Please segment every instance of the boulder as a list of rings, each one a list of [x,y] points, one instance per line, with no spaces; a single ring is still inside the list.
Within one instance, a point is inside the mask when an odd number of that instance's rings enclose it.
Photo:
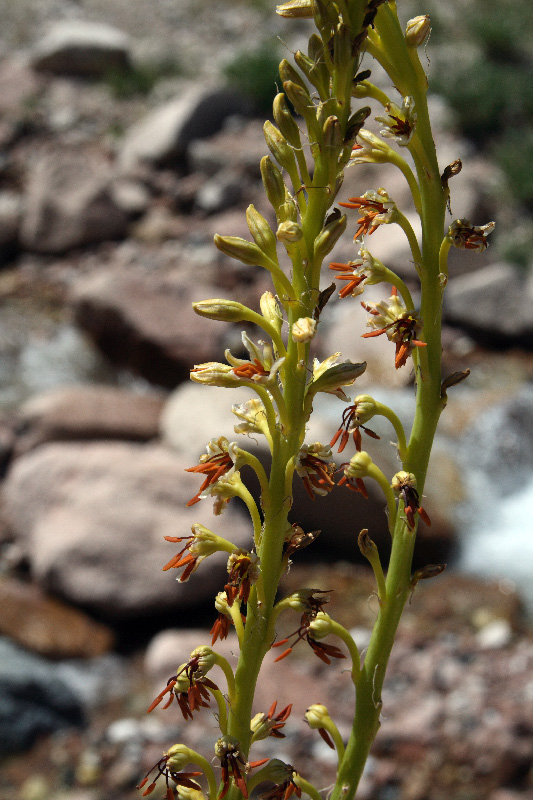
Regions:
[[[130,64],[129,41],[127,36],[119,30],[107,24],[90,22],[83,20],[62,20],[54,25],[35,46],[30,59],[35,71],[89,78],[100,78],[111,72],[126,69]]]
[[[89,444],[49,444],[19,458],[8,475],[4,488],[5,512],[13,534],[26,551],[33,576],[42,587],[107,618],[117,620],[188,608],[209,600],[223,586],[227,556],[218,553],[201,565],[201,576],[193,576],[187,585],[176,581],[176,571],[163,572],[162,568],[182,547],[165,541],[163,536],[190,536],[191,525],[200,517],[219,534],[242,546],[250,546],[251,527],[245,516],[239,513],[237,503],[230,504],[222,517],[211,518],[211,500],[204,501],[200,507],[186,508],[185,504],[198,490],[202,477],[183,471],[194,464],[158,446],[123,443],[93,443]]]
[[[162,396],[155,394],[142,394],[107,386],[78,385],[74,386],[63,386],[35,396],[24,404],[18,414],[20,435],[17,444],[17,453],[22,452],[48,441],[95,439],[119,439],[145,441],[157,437],[159,418],[164,401]]]
[[[192,310],[191,302],[198,297],[198,289],[191,280],[174,282],[141,274],[97,270],[87,277],[79,280],[73,288],[71,298],[77,323],[88,333],[112,362],[126,366],[150,381],[166,387],[172,387],[189,377],[189,371],[194,364],[223,358],[224,340],[231,328],[229,323],[219,322],[215,324],[196,315]],[[220,295],[220,289],[203,287],[202,295],[216,297]]]
[[[127,229],[127,215],[114,199],[111,190],[112,170],[107,159],[96,149],[72,146],[40,154],[31,170],[27,189],[25,210],[23,216],[21,230],[21,243],[24,248],[41,253],[60,254],[78,247],[123,237]]]
[[[144,162],[161,166],[175,164],[177,160],[183,159],[191,142],[197,139],[208,137],[219,131],[228,116],[247,114],[250,105],[243,97],[225,88],[194,85],[188,89],[179,97],[156,108],[127,131],[119,153],[119,163],[124,171],[131,171]]]
[[[113,634],[107,627],[94,621],[81,611],[72,608],[55,598],[47,597],[37,586],[11,578],[3,577],[0,581],[0,603],[2,610],[0,617],[0,634],[6,636],[26,649],[51,658],[86,658],[101,655],[109,650],[113,643]]]
[[[81,702],[72,689],[57,675],[56,666],[40,657],[26,652],[6,639],[0,639],[0,752],[2,756],[26,750],[30,748],[41,735],[74,727],[82,727],[84,723],[84,716]]]

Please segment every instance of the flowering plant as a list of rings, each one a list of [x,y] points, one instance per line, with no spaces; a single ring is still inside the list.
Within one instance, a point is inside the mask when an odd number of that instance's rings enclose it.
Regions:
[[[150,708],[175,697],[185,720],[215,699],[220,736],[213,746],[220,778],[218,782],[210,760],[182,744],[174,745],[155,766],[156,775],[143,794],[152,793],[162,777],[168,798],[243,798],[262,782],[271,782],[263,797],[288,799],[292,794],[321,798],[318,789],[292,765],[279,759],[249,761],[253,743],[269,736],[282,739],[292,706],[278,710],[275,701],[268,712],[251,715],[254,693],[263,660],[272,646],[284,648],[275,660],[287,658],[298,641],[309,644],[314,654],[333,670],[338,659],[349,659],[354,690],[354,723],[346,743],[324,705],[310,705],[305,720],[337,752],[337,774],[331,800],[352,800],[379,724],[386,667],[403,608],[418,580],[438,575],[445,565],[427,565],[413,574],[411,564],[418,523],[432,524],[421,502],[433,439],[448,389],[468,375],[467,371],[441,379],[441,306],[447,279],[447,255],[451,246],[482,251],[494,223],[478,226],[460,219],[445,227],[449,180],[460,170],[460,161],[439,170],[427,107],[428,82],[417,51],[429,36],[430,17],[420,15],[401,27],[393,0],[289,0],[276,10],[284,18],[308,18],[316,24],[306,52],[295,52],[296,68],[284,59],[279,66],[283,90],[273,100],[274,123],[266,122],[263,131],[270,154],[261,160],[261,177],[276,220],[275,228],[251,205],[246,212],[252,242],[233,236],[215,236],[215,245],[228,256],[269,271],[274,289],[263,294],[258,312],[238,302],[216,298],[194,303],[196,313],[212,319],[255,324],[261,331],[261,341],[242,333],[247,359],[226,352],[226,363],[211,362],[193,367],[190,378],[198,383],[225,387],[246,386],[254,397],[232,408],[237,419],[236,432],[263,436],[272,457],[268,472],[255,456],[223,437],[207,443],[207,451],[190,470],[204,478],[189,506],[213,497],[215,514],[220,514],[233,497],[242,500],[251,514],[250,549],[242,549],[196,522],[190,535],[173,538],[182,548],[162,569],[180,569],[179,581],[188,581],[212,553],[228,553],[228,580],[214,602],[218,616],[213,626],[211,646],[199,646],[179,668]],[[291,517],[293,482],[301,479],[310,499],[318,502],[338,485],[368,497],[366,481],[376,480],[386,500],[392,551],[386,575],[376,546],[366,529],[359,533],[358,546],[374,571],[379,608],[368,648],[363,658],[349,632],[322,609],[327,599],[320,590],[304,589],[276,602],[279,581],[295,552],[313,542],[319,532],[305,532]],[[416,384],[416,409],[409,436],[394,411],[366,394],[348,395],[367,364],[339,360],[340,353],[312,363],[309,350],[336,284],[321,290],[326,258],[348,227],[354,230],[356,258],[348,263],[326,262],[338,282],[340,301],[350,303],[371,284],[386,284],[389,300],[361,303],[369,315],[367,338],[384,334],[391,343],[391,368],[404,369],[411,363]],[[344,169],[360,163],[391,163],[405,176],[420,221],[421,237],[382,187],[341,202]],[[402,279],[367,250],[367,240],[381,225],[399,225],[408,240],[420,285],[418,306]],[[306,428],[317,392],[331,393],[348,404],[329,443],[305,442]],[[380,438],[371,427],[381,416],[391,424],[396,435],[399,469],[387,476],[362,447],[362,435]],[[387,73],[397,93],[392,99],[370,81],[370,70],[358,72],[363,53],[375,59]],[[235,672],[214,647],[234,627],[240,654]],[[368,98],[381,105],[379,135],[363,128],[371,107],[352,109],[354,99]],[[300,615],[299,626],[288,638],[276,641],[276,623],[281,614],[293,610]],[[241,469],[254,469],[262,489],[259,504],[241,481]],[[331,448],[343,452],[353,441],[354,453],[338,473]],[[224,672],[225,692],[207,674],[216,666]],[[415,171],[401,154],[402,147],[410,153]]]

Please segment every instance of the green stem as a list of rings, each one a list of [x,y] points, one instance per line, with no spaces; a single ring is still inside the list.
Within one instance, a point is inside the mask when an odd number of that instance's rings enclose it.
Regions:
[[[298,774],[295,773],[293,777],[293,782],[304,792],[314,800],[323,800],[319,792],[311,783],[304,779]]]
[[[230,706],[235,702],[235,676],[228,661],[217,652],[213,651],[215,658],[215,664],[221,668],[226,679]]]
[[[210,689],[211,693],[215,699],[217,703],[218,709],[218,722],[221,733],[224,736],[227,732],[227,711],[226,702],[223,695],[221,691],[219,690]]]
[[[420,271],[422,264],[422,256],[416,235],[410,223],[403,213],[398,210],[394,221],[400,226],[405,233],[409,243],[414,262],[418,272]]]
[[[344,643],[348,649],[352,662],[352,679],[355,685],[357,684],[361,672],[360,655],[356,644],[353,638],[350,634],[344,627],[334,620],[331,619],[330,622],[332,634],[337,635]]]
[[[407,446],[405,432],[402,424],[395,412],[387,406],[376,401],[377,410],[377,414],[384,417],[389,420],[393,426],[398,439],[398,452],[402,465],[407,453]]]
[[[209,800],[216,800],[218,793],[217,784],[214,772],[211,766],[207,760],[199,754],[192,750],[193,758],[191,758],[191,763],[196,764],[204,773],[208,781],[209,793]]]
[[[262,520],[256,503],[253,497],[247,488],[241,483],[239,486],[235,496],[237,496],[246,504],[252,520],[254,531],[254,538],[255,546],[258,547],[261,540]]]

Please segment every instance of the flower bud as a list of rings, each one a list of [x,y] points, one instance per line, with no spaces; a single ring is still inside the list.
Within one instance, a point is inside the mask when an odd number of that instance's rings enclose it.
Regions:
[[[396,494],[399,494],[402,489],[409,488],[416,489],[416,476],[412,473],[404,471],[400,471],[394,475],[391,482],[391,487]]]
[[[299,318],[293,325],[291,331],[294,341],[302,343],[308,343],[315,337],[317,329],[317,323],[314,319],[307,317],[303,318]]]
[[[336,28],[333,41],[334,54],[333,59],[334,65],[341,69],[345,69],[347,64],[350,63],[352,56],[352,36],[350,28],[346,23],[339,23]]]
[[[309,624],[309,630],[312,634],[312,638],[319,640],[332,633],[332,621],[330,616],[324,612],[319,611]]]
[[[217,594],[215,600],[215,607],[218,613],[222,613],[226,616],[231,616],[228,602],[226,592],[222,591]]]
[[[332,115],[327,118],[323,127],[323,142],[325,147],[340,148],[343,144],[343,139],[338,118]]]
[[[298,213],[296,205],[294,201],[287,191],[285,198],[285,202],[280,206],[278,213],[278,217],[280,222],[290,221],[293,222],[297,222],[298,217]]]
[[[247,265],[259,265],[263,266],[266,260],[266,257],[262,250],[254,243],[249,242],[239,237],[231,236],[221,236],[216,234],[214,238],[214,242],[216,246],[220,251],[229,256],[238,260]]]
[[[326,224],[316,238],[314,244],[314,253],[316,259],[321,260],[330,253],[338,240],[346,230],[347,218],[343,215]]]
[[[234,427],[234,431],[238,434],[259,433],[264,433],[264,426],[266,422],[266,411],[262,402],[257,397],[241,404],[236,404],[232,406],[232,412],[240,419],[244,421]]]
[[[416,48],[422,45],[427,39],[430,33],[431,27],[429,15],[422,15],[411,19],[407,23],[405,34],[406,43],[408,47]]]
[[[300,132],[298,126],[289,110],[284,93],[280,92],[276,96],[273,103],[273,113],[275,121],[281,133],[292,147],[301,148]]]
[[[190,655],[191,659],[197,659],[197,666],[194,674],[203,676],[215,666],[217,657],[216,654],[211,647],[205,646],[199,646],[192,651]]]
[[[355,397],[353,403],[357,408],[357,420],[359,424],[366,424],[377,412],[377,404],[372,396],[364,394]]]
[[[249,205],[246,211],[246,217],[249,230],[257,246],[270,258],[275,261],[277,257],[276,244],[276,239],[274,233],[265,218],[257,211],[253,205]]]
[[[378,554],[378,549],[374,541],[370,538],[368,529],[362,529],[359,534],[358,539],[358,544],[361,554],[371,562]]]
[[[279,65],[279,72],[282,83],[286,81],[291,81],[306,91],[307,89],[305,82],[303,78],[287,59],[283,59]]]
[[[349,463],[346,466],[344,472],[347,477],[362,478],[368,475],[369,468],[373,465],[372,459],[368,453],[364,451],[357,453],[351,458]]]
[[[263,293],[260,299],[260,308],[262,316],[280,333],[283,321],[282,313],[278,302],[275,296],[269,290]]]
[[[167,756],[166,767],[170,773],[177,773],[183,770],[191,761],[194,757],[193,751],[189,748],[182,744],[176,744],[169,748],[166,754]]]
[[[287,80],[283,82],[283,88],[285,93],[297,112],[307,120],[315,120],[315,108],[310,95],[307,89],[291,80]]]
[[[327,95],[330,79],[329,72],[323,58],[321,52],[316,59],[310,53],[308,57],[299,49],[294,55],[294,59],[310,83],[319,91],[320,96]]]
[[[263,130],[267,146],[278,163],[289,172],[296,166],[294,151],[292,149],[285,138],[276,127],[268,120],[264,123]]]
[[[286,220],[288,221],[281,222],[276,233],[277,239],[285,244],[293,244],[301,240],[303,236],[302,227],[296,222]]]
[[[272,162],[269,156],[265,156],[261,159],[260,168],[263,182],[268,199],[277,214],[280,207],[285,201],[286,188],[280,171]]]
[[[276,13],[282,17],[293,18],[313,18],[313,4],[312,0],[289,0],[289,2],[284,3],[276,7]]]
[[[193,310],[200,316],[215,320],[222,321],[238,322],[248,320],[251,312],[247,307],[237,302],[224,299],[215,298],[192,303]]]
[[[325,727],[330,719],[328,711],[325,705],[319,704],[313,704],[305,711],[304,718],[312,729],[320,729]]]
[[[344,141],[345,144],[354,139],[359,133],[366,119],[371,114],[371,108],[367,106],[361,108],[350,117],[347,124],[346,133]]]

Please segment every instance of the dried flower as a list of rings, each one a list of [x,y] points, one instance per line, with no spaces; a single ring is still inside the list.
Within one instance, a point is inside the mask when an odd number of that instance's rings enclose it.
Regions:
[[[183,745],[178,744],[171,747],[156,764],[150,770],[145,777],[137,787],[137,789],[143,788],[146,784],[151,773],[157,769],[157,774],[147,789],[143,793],[143,797],[152,793],[156,787],[157,780],[164,775],[166,786],[166,800],[173,800],[176,796],[175,789],[168,784],[171,779],[176,785],[200,791],[201,787],[192,778],[196,777],[202,774],[201,772],[180,772],[191,761],[192,751]]]
[[[448,236],[455,248],[473,250],[477,252],[482,252],[489,246],[486,237],[494,230],[496,222],[492,221],[482,226],[473,226],[468,219],[458,219],[453,222],[449,228]]]
[[[289,559],[297,551],[303,549],[315,541],[320,533],[320,529],[306,533],[304,531],[300,526],[294,523],[289,530],[285,540],[285,548],[284,555]]]
[[[354,237],[354,241],[362,235],[371,234],[378,228],[380,224],[389,224],[396,221],[397,213],[396,204],[389,197],[386,191],[382,188],[376,190],[368,190],[360,197],[349,198],[348,202],[338,204],[347,208],[359,209],[362,215],[357,221],[359,227]]]
[[[297,473],[302,479],[307,493],[313,501],[316,494],[323,496],[330,492],[335,485],[332,476],[335,471],[335,463],[331,461],[332,455],[331,449],[318,442],[308,445],[303,445],[298,454],[295,468]]]

